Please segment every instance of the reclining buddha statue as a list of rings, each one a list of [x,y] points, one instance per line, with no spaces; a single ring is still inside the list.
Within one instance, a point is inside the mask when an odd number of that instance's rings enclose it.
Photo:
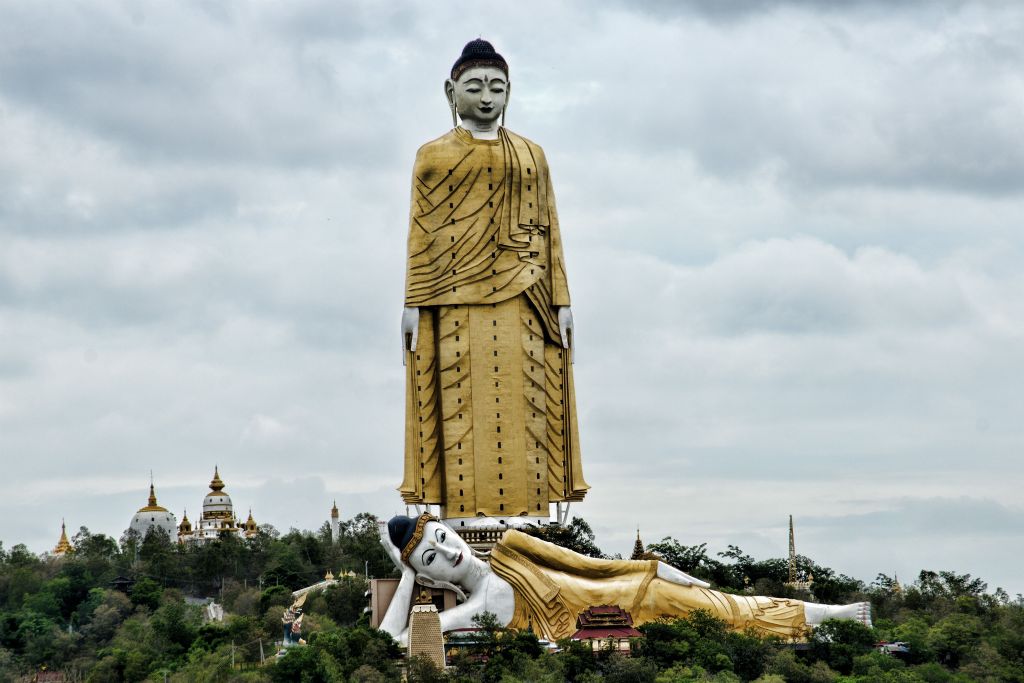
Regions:
[[[503,626],[521,629],[530,628],[537,636],[553,641],[572,635],[579,613],[593,605],[616,605],[628,611],[637,625],[663,618],[680,618],[697,609],[706,610],[736,630],[752,629],[763,635],[791,640],[805,637],[809,629],[828,619],[853,619],[870,626],[870,604],[865,602],[834,606],[791,599],[730,594],[713,590],[709,584],[658,560],[594,559],[509,528],[484,560],[476,554],[458,534],[435,517],[425,514],[415,517],[397,516],[381,526],[381,543],[402,574],[398,588],[379,627],[403,643],[407,637],[409,604],[415,585],[453,589],[461,603],[440,613],[442,631],[472,627],[474,617],[486,611],[494,614]]]

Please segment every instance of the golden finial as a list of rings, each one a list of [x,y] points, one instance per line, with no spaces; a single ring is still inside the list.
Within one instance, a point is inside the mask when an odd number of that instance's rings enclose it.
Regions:
[[[225,487],[225,486],[219,475],[219,467],[215,464],[215,471],[214,476],[210,484],[211,490],[218,492],[222,491]]]

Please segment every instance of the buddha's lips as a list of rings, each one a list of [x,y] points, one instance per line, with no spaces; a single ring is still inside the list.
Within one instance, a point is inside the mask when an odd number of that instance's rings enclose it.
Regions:
[[[463,554],[461,551],[460,554],[454,563],[453,566],[457,566],[462,562],[463,558]]]

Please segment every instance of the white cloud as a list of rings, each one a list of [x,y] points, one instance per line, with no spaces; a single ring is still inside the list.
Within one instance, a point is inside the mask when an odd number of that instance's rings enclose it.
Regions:
[[[142,500],[153,468],[162,504],[195,509],[217,462],[238,504],[276,526],[318,527],[335,496],[345,512],[398,513],[404,381],[397,349],[410,169],[415,149],[449,125],[440,83],[464,41],[483,33],[511,60],[514,91],[508,125],[544,145],[553,170],[578,325],[577,389],[590,498],[577,509],[593,521],[604,547],[628,553],[634,524],[690,542],[737,543],[755,553],[782,554],[786,515],[805,519],[807,551],[825,564],[872,579],[902,547],[909,573],[926,566],[971,572],[1020,591],[1024,577],[994,536],[937,553],[931,541],[945,510],[977,529],[1014,517],[1024,405],[1016,380],[1024,369],[1024,279],[1019,274],[1024,173],[1020,29],[1024,13],[1010,5],[861,2],[841,8],[810,2],[704,4],[542,3],[464,7],[313,1],[271,5],[110,1],[84,8],[9,2],[0,13],[0,445],[7,476],[0,498],[0,539],[43,550],[55,541],[60,518],[117,536]],[[891,537],[890,514],[913,518],[919,544]],[[851,547],[841,536],[853,528],[864,540]]]

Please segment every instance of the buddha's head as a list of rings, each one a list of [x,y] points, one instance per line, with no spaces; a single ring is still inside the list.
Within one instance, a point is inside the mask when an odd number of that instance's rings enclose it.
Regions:
[[[507,62],[497,53],[489,42],[478,39],[468,43],[463,50],[462,54],[452,67],[450,78],[445,80],[445,93],[449,104],[462,120],[490,124],[498,120],[507,105],[510,91]]]
[[[472,550],[458,534],[429,514],[424,514],[416,518],[401,516],[393,517],[388,523],[388,532],[391,542],[402,552],[402,560],[415,570],[418,583],[434,587],[448,587],[464,585],[469,574],[476,570],[480,561],[474,557]]]

